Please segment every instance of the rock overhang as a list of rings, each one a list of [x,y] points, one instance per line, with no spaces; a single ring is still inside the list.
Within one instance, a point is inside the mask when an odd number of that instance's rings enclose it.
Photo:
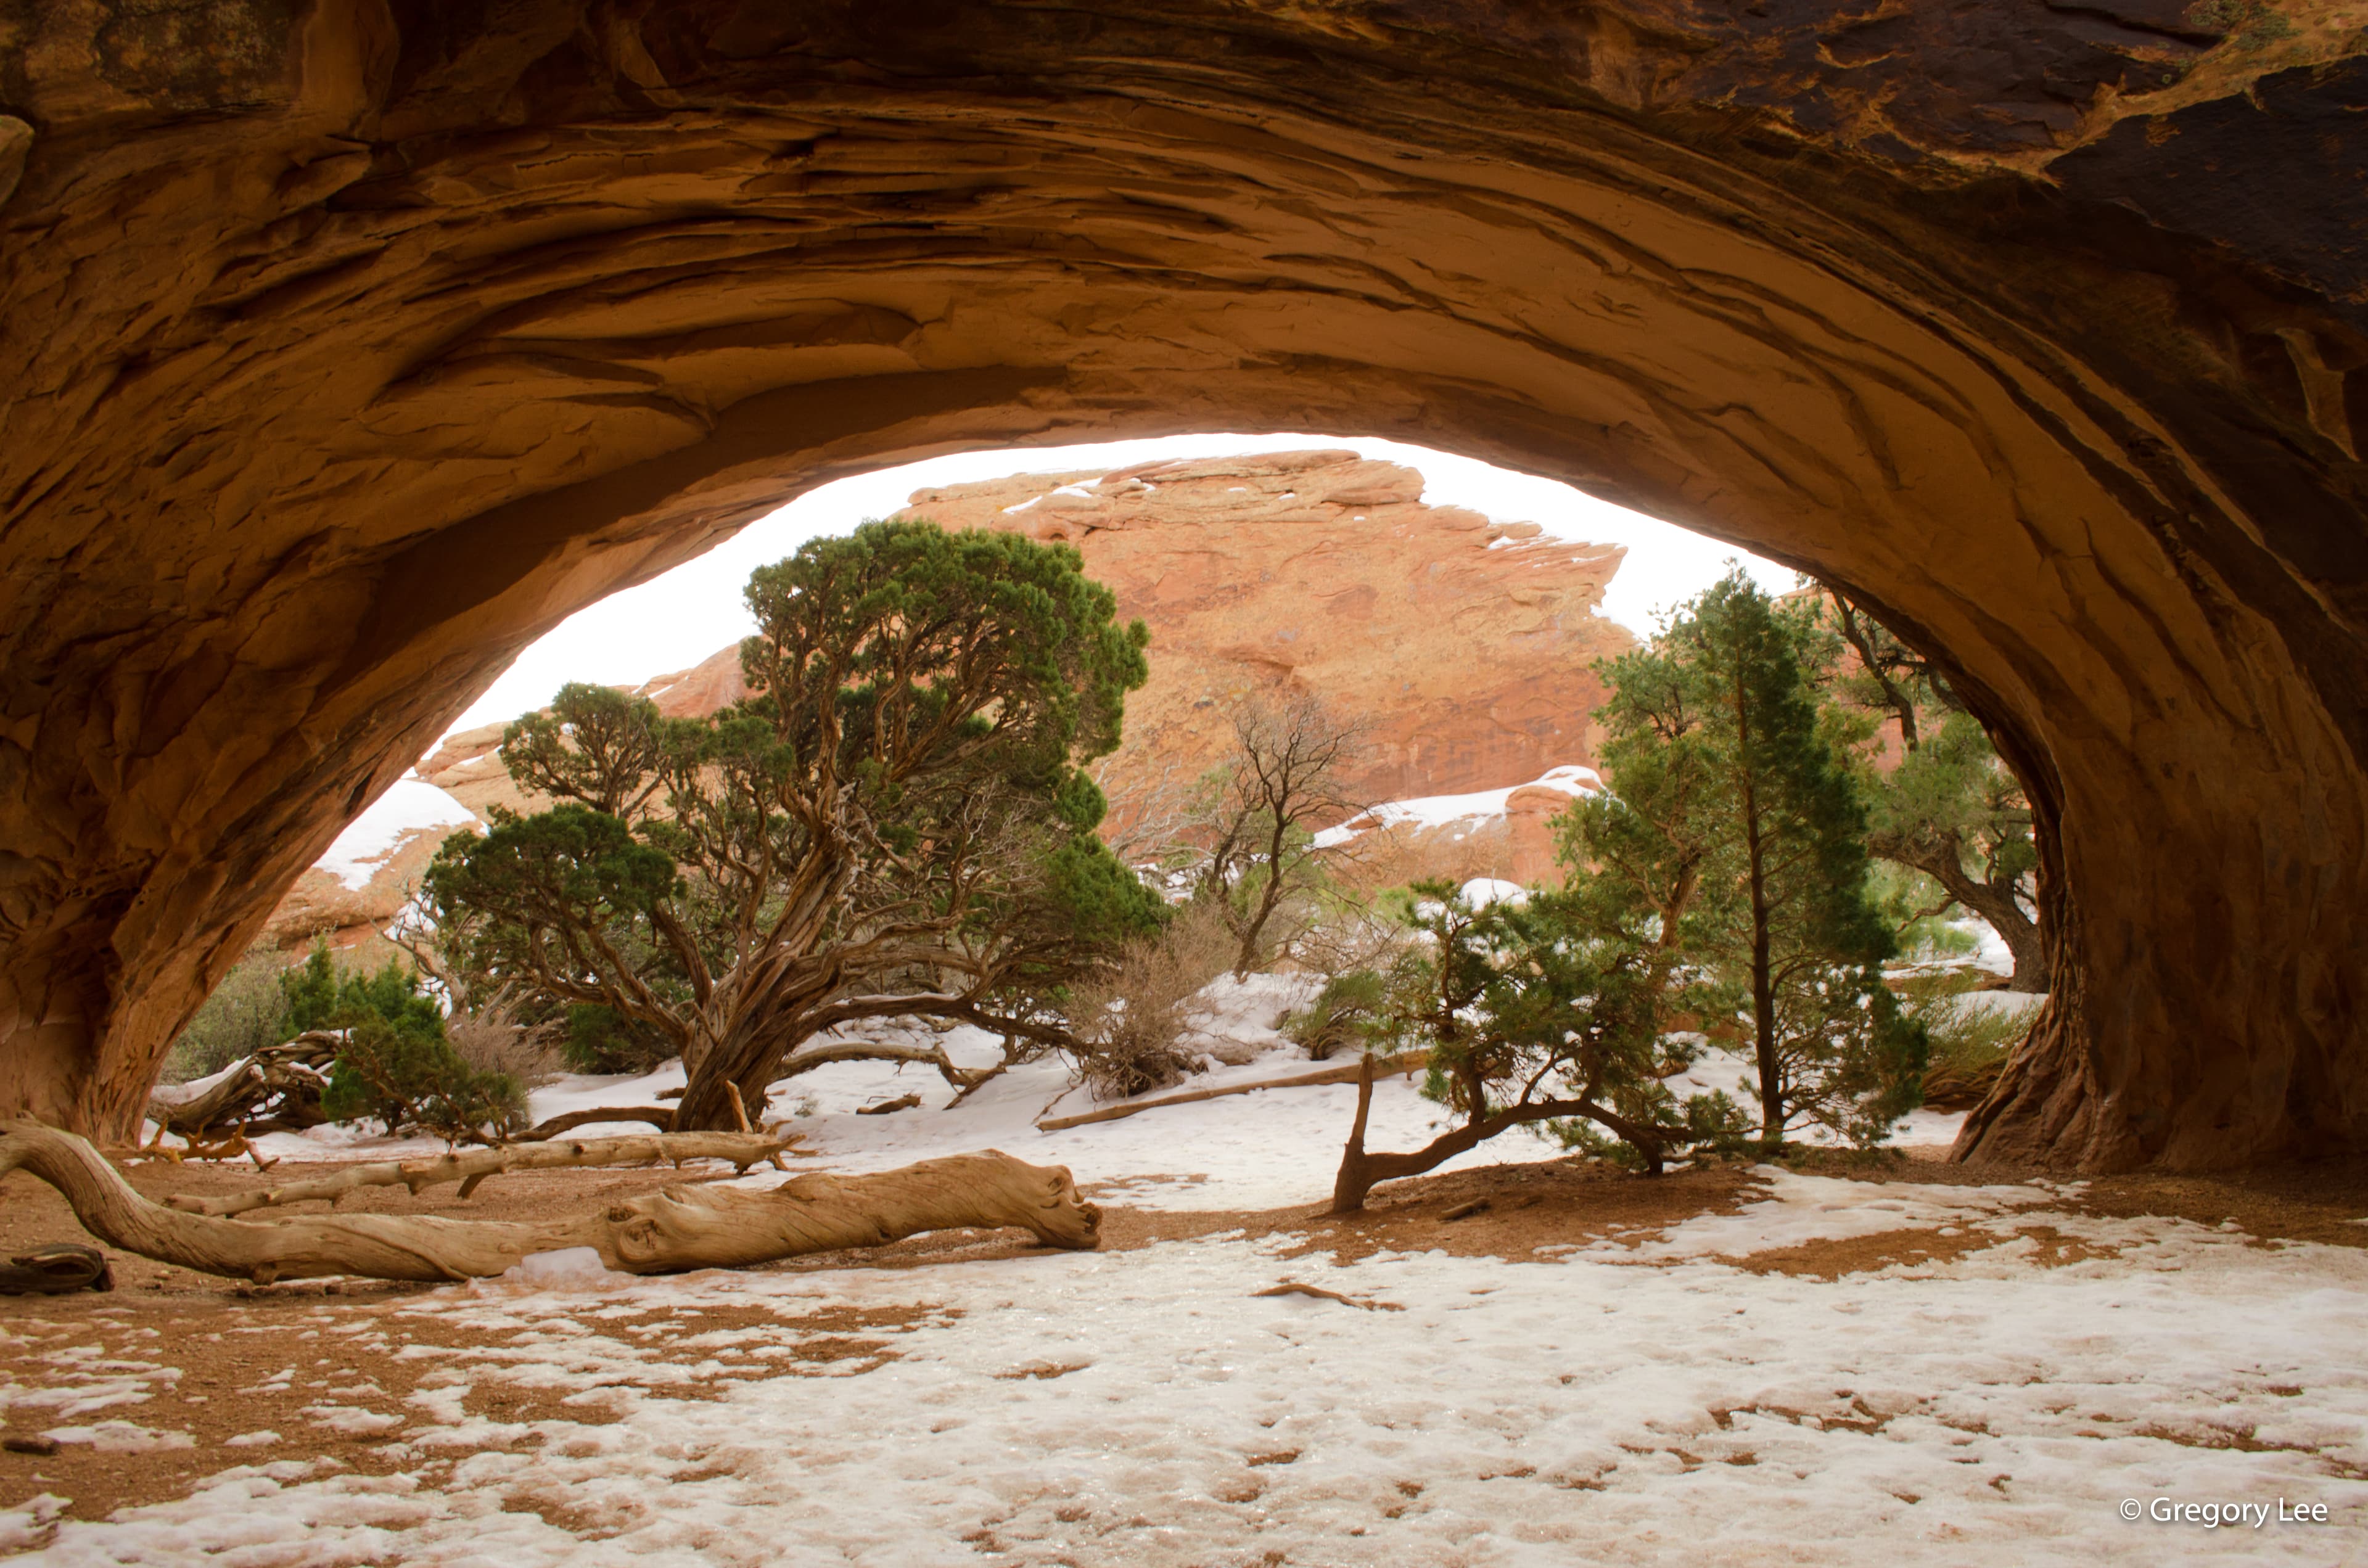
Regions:
[[[1645,0],[1569,12],[1486,5],[763,7],[697,3],[654,12],[544,0],[490,16],[323,5],[229,6],[218,35],[172,53],[142,7],[42,14],[0,45],[0,107],[31,132],[0,221],[7,441],[0,458],[7,710],[0,1099],[110,1128],[172,1029],[286,884],[519,645],[582,603],[671,563],[804,486],[884,460],[962,447],[1224,428],[1312,428],[1415,439],[1555,476],[1850,583],[1956,668],[2053,826],[2048,884],[2092,992],[2062,997],[1993,1147],[2097,1164],[2206,1163],[2356,1139],[2367,1117],[2360,947],[2334,915],[2363,877],[2360,396],[2353,73],[2324,6],[2292,4],[2288,35],[2252,39],[2166,6],[1913,7],[1873,20],[1822,2],[1725,10]]]

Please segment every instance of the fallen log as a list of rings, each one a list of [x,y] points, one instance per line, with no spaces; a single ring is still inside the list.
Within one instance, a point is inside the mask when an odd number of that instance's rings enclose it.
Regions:
[[[653,1106],[649,1107],[601,1108],[573,1112],[552,1118],[513,1137],[515,1142],[544,1142],[583,1126],[614,1122],[644,1122],[655,1126],[662,1131],[672,1131],[676,1114],[671,1107]]]
[[[20,1167],[59,1189],[88,1231],[120,1250],[201,1272],[266,1283],[339,1275],[430,1282],[499,1276],[532,1255],[590,1246],[609,1268],[640,1275],[751,1266],[814,1253],[882,1245],[922,1232],[953,1228],[1026,1228],[1043,1244],[1076,1249],[1099,1246],[1099,1210],[1080,1198],[1066,1168],[1036,1166],[994,1151],[928,1161],[868,1176],[797,1176],[766,1190],[687,1185],[603,1205],[588,1212],[531,1222],[381,1215],[280,1216],[253,1220],[188,1214],[152,1202],[132,1189],[95,1148],[78,1137],[26,1120],[0,1121],[0,1176]]]
[[[798,1139],[796,1134],[662,1133],[475,1149],[421,1159],[355,1165],[328,1176],[222,1197],[167,1196],[165,1206],[181,1212],[226,1218],[262,1208],[325,1199],[333,1204],[347,1193],[368,1187],[403,1185],[415,1196],[427,1187],[461,1182],[460,1199],[466,1199],[489,1176],[524,1170],[598,1166],[641,1165],[696,1159],[728,1161],[741,1173],[758,1162],[787,1171],[779,1155]]]
[[[1144,1111],[1257,1091],[1356,1082],[1364,1067],[1361,1060],[1307,1073],[1164,1096],[1157,1098],[1125,1103],[1076,1115],[1044,1119],[1033,1123],[1039,1131],[1048,1132],[1128,1117]],[[1427,1063],[1428,1051],[1417,1051],[1374,1060],[1373,1068],[1378,1075],[1417,1069]]]
[[[215,1130],[237,1128],[268,1119],[283,1121],[293,1129],[315,1125],[325,1119],[319,1108],[320,1093],[326,1082],[325,1071],[344,1044],[340,1034],[316,1029],[264,1049],[229,1066],[199,1089],[184,1093],[185,1085],[160,1086],[151,1094],[146,1114],[161,1130],[196,1140]]]

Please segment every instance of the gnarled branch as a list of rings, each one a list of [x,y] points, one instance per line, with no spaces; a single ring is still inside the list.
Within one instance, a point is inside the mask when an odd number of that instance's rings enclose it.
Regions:
[[[87,1229],[111,1246],[198,1271],[265,1282],[338,1275],[431,1282],[498,1276],[534,1254],[589,1247],[610,1267],[637,1275],[750,1266],[813,1253],[882,1245],[922,1232],[951,1228],[1025,1228],[1048,1245],[1087,1250],[1099,1244],[1099,1210],[1080,1199],[1066,1168],[1036,1166],[994,1151],[932,1160],[871,1176],[802,1175],[760,1191],[716,1186],[670,1187],[576,1214],[529,1222],[386,1215],[313,1215],[248,1220],[182,1213],[142,1198],[87,1142],[36,1122],[0,1121],[0,1176],[21,1167],[60,1190]]]
[[[698,1159],[730,1162],[742,1174],[752,1165],[770,1161],[780,1169],[779,1154],[798,1139],[796,1134],[666,1133],[483,1148],[417,1160],[381,1162],[347,1167],[332,1175],[218,1198],[176,1195],[166,1198],[166,1206],[182,1212],[227,1218],[256,1209],[317,1200],[336,1201],[347,1193],[369,1187],[403,1185],[415,1195],[428,1187],[460,1181],[464,1200],[488,1176],[523,1170],[597,1166],[638,1165]]]

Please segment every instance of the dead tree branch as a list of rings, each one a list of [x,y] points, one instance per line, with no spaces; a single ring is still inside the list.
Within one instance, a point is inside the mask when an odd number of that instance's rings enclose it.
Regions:
[[[166,1206],[182,1212],[226,1218],[256,1209],[317,1200],[335,1202],[347,1193],[369,1187],[404,1186],[414,1195],[429,1187],[459,1181],[463,1200],[490,1176],[523,1170],[577,1167],[640,1165],[702,1159],[730,1162],[740,1174],[755,1164],[768,1162],[784,1170],[778,1156],[798,1138],[794,1135],[689,1132],[631,1136],[477,1149],[418,1160],[377,1163],[348,1167],[333,1175],[219,1198],[167,1197]]]
[[[204,1089],[184,1096],[176,1093],[181,1085],[165,1086],[152,1092],[146,1115],[163,1131],[195,1140],[214,1130],[233,1130],[269,1119],[295,1129],[316,1125],[324,1119],[319,1112],[319,1096],[325,1084],[324,1070],[343,1045],[342,1037],[334,1031],[315,1030],[253,1053],[216,1076]]]
[[[386,1215],[313,1215],[250,1220],[188,1214],[151,1201],[133,1190],[95,1148],[78,1137],[25,1120],[0,1121],[0,1176],[19,1167],[59,1189],[92,1234],[120,1249],[200,1272],[268,1283],[281,1279],[345,1276],[434,1282],[499,1276],[531,1255],[590,1246],[609,1268],[640,1275],[751,1266],[813,1253],[879,1246],[922,1232],[952,1228],[1025,1228],[1045,1244],[1078,1250],[1099,1245],[1099,1210],[1080,1199],[1066,1168],[1035,1166],[996,1152],[953,1156],[861,1176],[798,1176],[763,1191],[724,1187],[677,1187],[540,1221],[500,1221]]]

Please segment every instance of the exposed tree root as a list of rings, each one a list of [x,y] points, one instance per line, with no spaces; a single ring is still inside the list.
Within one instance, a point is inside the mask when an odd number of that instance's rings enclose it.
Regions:
[[[464,1200],[488,1177],[514,1171],[566,1167],[633,1165],[699,1159],[728,1161],[743,1173],[752,1165],[766,1161],[785,1171],[779,1155],[797,1136],[752,1133],[664,1133],[591,1140],[575,1140],[480,1149],[417,1160],[377,1163],[348,1167],[330,1176],[216,1198],[174,1195],[165,1200],[169,1208],[186,1213],[227,1217],[263,1208],[324,1199],[333,1203],[347,1193],[368,1187],[404,1185],[415,1195],[426,1187],[458,1181]]]
[[[85,1141],[31,1121],[0,1121],[0,1176],[20,1167],[59,1189],[87,1230],[113,1246],[196,1271],[264,1282],[340,1275],[436,1282],[500,1275],[532,1254],[591,1246],[610,1268],[639,1274],[750,1266],[816,1252],[882,1245],[922,1232],[951,1228],[1025,1228],[1045,1244],[1082,1249],[1099,1245],[1099,1210],[1080,1199],[1065,1168],[1035,1166],[996,1152],[953,1156],[865,1176],[798,1176],[763,1191],[721,1187],[677,1187],[607,1205],[588,1213],[528,1223],[382,1215],[324,1215],[244,1220],[184,1213],[145,1199]]]

